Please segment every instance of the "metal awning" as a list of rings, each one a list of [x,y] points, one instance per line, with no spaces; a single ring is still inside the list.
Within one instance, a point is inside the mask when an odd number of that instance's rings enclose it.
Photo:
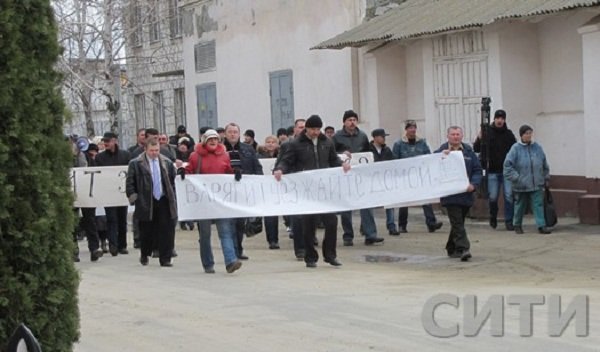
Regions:
[[[408,0],[399,6],[356,27],[318,44],[310,49],[341,49],[347,47],[359,47],[373,43],[408,39],[451,31],[480,27],[512,18],[523,18],[556,13],[584,7],[600,7],[600,0]]]

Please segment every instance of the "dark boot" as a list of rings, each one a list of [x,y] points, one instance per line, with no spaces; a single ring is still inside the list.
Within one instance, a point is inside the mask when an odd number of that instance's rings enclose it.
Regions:
[[[550,229],[544,226],[545,227],[540,227],[538,228],[538,232],[541,234],[550,234],[553,232]]]
[[[515,225],[514,228],[515,233],[518,234],[522,234],[524,233],[521,225]]]

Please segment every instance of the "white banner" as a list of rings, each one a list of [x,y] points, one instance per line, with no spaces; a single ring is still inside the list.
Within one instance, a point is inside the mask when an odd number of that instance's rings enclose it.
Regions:
[[[125,183],[128,166],[113,166],[109,167],[93,167],[71,168],[71,179],[75,196],[74,207],[87,207],[91,208],[96,207],[125,206],[129,205],[125,192]]]
[[[360,153],[353,153],[352,158],[350,162],[352,166],[358,165],[359,164],[370,163],[374,162],[373,152],[362,152]],[[263,169],[264,175],[271,174],[273,170],[277,159],[275,158],[264,158],[259,160]],[[343,161],[347,159],[347,156],[344,154],[338,154]]]
[[[349,173],[344,173],[341,167],[315,170],[283,175],[282,180],[277,182],[272,175],[244,175],[239,182],[235,181],[233,175],[187,175],[184,181],[176,177],[176,186],[179,220],[207,219],[264,216],[338,212],[349,210],[393,205],[414,204],[465,191],[469,184],[462,152],[453,152],[446,156],[439,153],[404,159],[353,166]]]

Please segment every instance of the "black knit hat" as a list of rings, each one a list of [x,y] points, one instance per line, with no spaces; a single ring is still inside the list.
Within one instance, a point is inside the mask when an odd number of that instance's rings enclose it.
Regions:
[[[494,114],[494,118],[501,118],[506,119],[506,112],[504,110],[500,109],[498,110],[496,110]]]
[[[533,131],[533,128],[528,125],[524,124],[526,125],[522,125],[519,129],[519,136],[521,137],[526,133],[529,131]]]
[[[343,118],[343,122],[344,122],[349,118],[353,117],[357,119],[358,119],[358,117],[357,113],[352,110],[348,110],[344,112]]]
[[[305,128],[321,128],[323,125],[321,118],[317,115],[312,115],[306,120],[305,124]]]

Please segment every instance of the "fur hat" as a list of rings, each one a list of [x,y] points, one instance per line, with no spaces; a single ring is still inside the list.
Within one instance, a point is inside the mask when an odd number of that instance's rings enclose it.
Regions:
[[[349,118],[353,117],[357,119],[358,121],[358,117],[357,113],[352,110],[348,110],[344,112],[343,118],[343,122],[344,122]]]
[[[211,138],[215,138],[220,139],[220,137],[218,133],[213,129],[209,129],[202,135],[201,139],[201,143],[204,144],[206,144],[207,140]]]

